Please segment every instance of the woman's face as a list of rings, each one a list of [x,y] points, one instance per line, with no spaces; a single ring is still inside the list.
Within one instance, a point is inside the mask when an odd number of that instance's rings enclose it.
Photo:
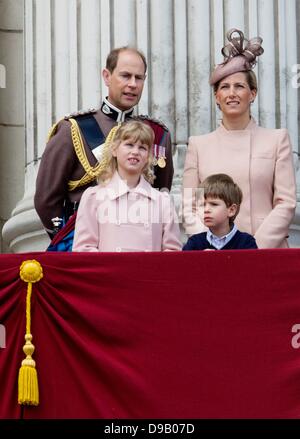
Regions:
[[[242,116],[246,114],[250,114],[250,103],[253,102],[256,96],[256,90],[251,90],[248,84],[245,73],[241,72],[237,72],[221,80],[215,95],[216,102],[219,106],[223,114],[228,117],[233,117]]]

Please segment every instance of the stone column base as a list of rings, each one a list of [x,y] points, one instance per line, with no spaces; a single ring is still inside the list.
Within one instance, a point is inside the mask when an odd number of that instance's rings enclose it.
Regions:
[[[12,253],[18,253],[40,251],[44,251],[48,246],[50,241],[48,236],[44,230],[40,220],[33,206],[33,196],[27,198],[23,198],[12,212],[12,216],[5,224],[2,231],[3,238]]]

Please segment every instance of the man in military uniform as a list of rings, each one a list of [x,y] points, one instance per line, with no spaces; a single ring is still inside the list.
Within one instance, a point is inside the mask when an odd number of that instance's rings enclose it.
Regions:
[[[139,102],[143,89],[146,74],[147,64],[144,55],[138,50],[128,47],[113,49],[108,56],[102,74],[105,84],[108,88],[108,95],[98,110],[91,109],[86,112],[79,112],[67,116],[53,127],[41,161],[36,183],[36,191],[34,201],[36,210],[48,234],[52,238],[59,228],[54,220],[64,219],[64,224],[77,208],[82,194],[87,187],[96,184],[97,173],[101,164],[101,147],[113,126],[133,116],[133,108]],[[155,135],[155,143],[153,147],[155,180],[153,186],[159,189],[164,188],[171,189],[173,174],[172,149],[170,134],[167,128],[161,123],[146,116],[136,116],[142,119],[153,128]]]

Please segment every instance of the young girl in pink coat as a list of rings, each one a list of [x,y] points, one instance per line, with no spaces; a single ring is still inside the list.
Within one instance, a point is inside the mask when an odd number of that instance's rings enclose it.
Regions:
[[[109,137],[113,137],[112,141],[108,138],[105,144],[101,163],[103,170],[99,178],[99,185],[87,189],[82,196],[76,220],[73,251],[80,252],[120,252],[181,250],[180,232],[175,210],[168,193],[156,190],[149,184],[153,182],[152,163],[152,147],[154,140],[154,134],[152,129],[144,123],[134,120],[113,128],[113,132]]]

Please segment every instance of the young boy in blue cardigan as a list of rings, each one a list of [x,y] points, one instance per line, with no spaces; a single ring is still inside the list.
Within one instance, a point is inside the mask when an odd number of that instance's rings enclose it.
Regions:
[[[208,227],[208,231],[191,236],[183,248],[183,250],[198,250],[253,249],[257,248],[256,242],[253,236],[247,233],[239,231],[235,226],[234,221],[239,211],[242,200],[242,192],[238,185],[233,181],[231,177],[225,174],[215,174],[206,178],[200,187],[203,189],[203,198],[201,204],[201,211],[203,215],[203,224]]]

